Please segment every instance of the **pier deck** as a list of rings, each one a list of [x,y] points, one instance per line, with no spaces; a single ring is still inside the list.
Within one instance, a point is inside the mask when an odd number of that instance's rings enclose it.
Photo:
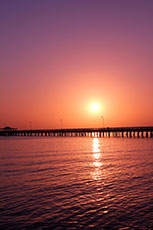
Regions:
[[[153,137],[153,126],[146,126],[141,127],[116,127],[98,128],[94,128],[66,129],[42,129],[22,130],[16,130],[18,129],[7,130],[1,129],[0,132],[0,136],[53,136],[57,137],[61,136],[62,137],[66,136],[77,137],[103,137],[131,137],[138,137],[136,138],[143,137]]]

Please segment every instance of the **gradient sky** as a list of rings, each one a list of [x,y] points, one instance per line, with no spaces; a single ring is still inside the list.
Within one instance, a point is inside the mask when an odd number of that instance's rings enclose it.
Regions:
[[[102,115],[104,118],[105,126],[132,126],[153,125],[153,0],[21,0],[0,0],[0,7],[0,123],[0,127],[7,125],[19,128],[29,129],[31,120],[33,128],[60,128],[60,118],[63,122],[63,128],[90,127],[102,127]],[[90,106],[94,103],[99,104],[100,110],[96,112],[91,111]]]

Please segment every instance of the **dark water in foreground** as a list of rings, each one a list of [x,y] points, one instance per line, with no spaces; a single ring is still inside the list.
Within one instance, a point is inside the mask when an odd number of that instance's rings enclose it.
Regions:
[[[4,138],[0,137],[0,229],[153,229],[153,139],[121,138],[101,138],[71,137],[54,138],[52,137],[10,137]]]

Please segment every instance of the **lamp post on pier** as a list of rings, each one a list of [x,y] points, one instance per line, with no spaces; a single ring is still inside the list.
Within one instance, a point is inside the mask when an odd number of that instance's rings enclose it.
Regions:
[[[61,128],[62,130],[62,119],[60,119]]]
[[[32,121],[29,121],[30,127],[31,131],[32,129]]]
[[[104,127],[104,118],[105,117],[101,116],[103,123],[103,129]]]

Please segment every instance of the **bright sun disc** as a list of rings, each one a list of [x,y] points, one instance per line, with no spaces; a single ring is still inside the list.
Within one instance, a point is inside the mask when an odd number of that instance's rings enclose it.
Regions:
[[[91,110],[94,111],[98,111],[99,109],[99,105],[98,104],[94,104],[91,106]]]

